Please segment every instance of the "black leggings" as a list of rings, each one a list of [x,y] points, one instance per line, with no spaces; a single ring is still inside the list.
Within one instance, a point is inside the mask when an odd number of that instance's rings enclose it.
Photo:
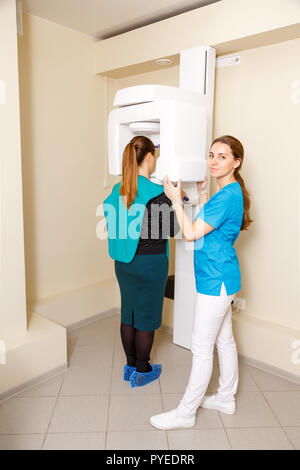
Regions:
[[[154,337],[154,331],[145,331],[139,330],[130,325],[122,323],[121,324],[120,330],[121,334],[121,338],[123,346],[127,359],[127,363],[129,366],[136,367],[138,372],[150,372],[152,369],[148,361],[150,360],[150,353],[152,348]]]

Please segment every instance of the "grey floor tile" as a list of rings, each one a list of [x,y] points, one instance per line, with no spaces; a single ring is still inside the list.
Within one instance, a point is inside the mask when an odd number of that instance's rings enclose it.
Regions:
[[[146,394],[142,395],[129,396],[125,395],[111,395],[110,401],[108,431],[125,431],[154,430],[149,421],[150,416],[157,414],[162,412],[162,407],[161,396],[158,394]]]
[[[12,398],[4,402],[0,407],[0,434],[42,434],[47,432],[48,427],[56,402],[56,397],[21,397],[19,398]]]
[[[191,368],[192,360],[192,355],[191,351],[187,349],[171,343],[166,339],[164,342],[164,338],[166,338],[166,335],[161,335],[162,339],[159,343],[155,345],[154,352],[152,356],[152,362],[157,363],[161,363],[165,368],[169,365],[185,365]]]
[[[274,428],[267,428],[227,429],[227,433],[233,450],[292,450],[293,446],[282,429],[281,427]]]
[[[162,373],[160,377],[160,380],[162,393],[184,393],[187,385],[190,374],[191,367],[184,365],[177,365],[171,364],[164,367],[163,365]]]
[[[53,378],[51,378],[37,385],[32,386],[24,390],[17,395],[17,397],[57,397],[59,393],[63,381],[64,375],[63,373]]]
[[[93,396],[65,397],[63,396],[58,398],[53,417],[48,432],[53,433],[92,432],[106,431],[107,426],[108,408],[109,396]]]
[[[276,415],[279,421],[282,426],[300,426],[300,391],[286,391],[284,392],[263,392],[266,399],[272,409]]]
[[[44,434],[15,434],[11,435],[10,433],[6,435],[0,435],[0,450],[41,450],[43,444],[44,438]]]
[[[84,327],[79,330],[76,335],[76,343],[75,348],[79,346],[93,346],[101,348],[101,346],[106,347],[114,340],[115,334],[115,326],[112,324],[107,326],[103,326],[95,324],[95,325],[91,324]]]
[[[124,366],[126,363],[126,359],[125,352],[124,352],[120,337],[120,335],[118,334],[115,339],[114,349],[113,356],[113,368],[118,367],[124,367]]]
[[[105,442],[106,432],[100,432],[98,433],[67,433],[47,434],[43,447],[43,450],[104,450],[105,446]]]
[[[261,391],[300,391],[300,385],[290,381],[284,379],[275,375],[259,369],[253,367],[247,366],[253,378]]]
[[[113,341],[104,343],[100,345],[82,346],[76,346],[70,359],[70,366],[93,366],[98,369],[100,369],[103,367],[111,367],[113,358]]]
[[[236,411],[234,415],[229,415],[224,413],[220,413],[221,418],[225,427],[231,428],[264,427],[278,427],[280,425],[274,414],[266,402],[262,393],[260,392],[239,392],[236,396]]]
[[[129,382],[123,381],[123,368],[126,360],[120,337],[120,315],[113,315],[68,333],[68,357],[71,365],[66,372],[35,386],[29,387],[0,405],[0,450],[37,449],[95,450],[107,448],[111,450],[124,449],[176,450],[203,449],[300,449],[300,386],[269,373],[239,361],[239,382],[237,396],[237,410],[235,415],[229,415],[213,410],[198,408],[195,427],[182,430],[160,431],[152,427],[149,421],[151,416],[177,407],[187,386],[192,363],[192,352],[172,343],[172,335],[162,329],[156,332],[151,358],[151,363],[161,363],[163,370],[160,379],[144,387],[131,389]],[[214,393],[218,389],[219,375],[218,353],[215,349],[213,372],[206,394]]]
[[[284,430],[296,450],[300,450],[300,427],[283,427]]]
[[[190,430],[177,430],[167,431],[169,443],[170,450],[230,450],[231,448],[228,438],[224,429],[212,429]]]
[[[71,365],[67,372],[64,373],[64,380],[60,392],[60,396],[69,396],[92,395],[108,395],[110,390],[111,375],[112,371],[109,367],[105,367],[98,368],[93,365],[79,366]]]
[[[115,432],[107,432],[107,442],[106,449],[109,450],[167,450],[168,448],[166,433],[165,431],[137,431]]]

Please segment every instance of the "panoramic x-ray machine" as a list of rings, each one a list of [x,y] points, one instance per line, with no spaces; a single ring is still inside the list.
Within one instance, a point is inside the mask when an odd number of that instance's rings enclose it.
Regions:
[[[171,181],[175,182],[181,179],[183,188],[189,198],[185,205],[185,210],[190,219],[195,219],[199,197],[195,182],[203,180],[206,174],[207,164],[206,160],[211,142],[215,63],[215,49],[208,46],[201,46],[184,50],[180,52],[180,88],[157,85],[149,85],[135,86],[119,90],[115,95],[114,108],[109,114],[108,127],[108,146],[109,174],[122,175],[122,157],[125,146],[136,135],[144,135],[150,138],[159,150],[155,173],[150,178],[162,181],[164,176],[168,175]],[[175,260],[174,320],[173,337],[174,343],[187,348],[191,348],[191,341],[196,293],[193,260],[193,242],[187,242],[183,239],[176,239]]]

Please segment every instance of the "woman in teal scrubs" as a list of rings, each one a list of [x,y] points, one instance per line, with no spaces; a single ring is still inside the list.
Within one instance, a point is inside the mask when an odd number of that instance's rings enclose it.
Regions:
[[[165,192],[172,202],[182,233],[187,241],[194,241],[194,266],[197,295],[192,338],[192,348],[193,358],[191,374],[184,396],[176,409],[151,417],[149,422],[158,429],[172,429],[194,426],[197,409],[200,405],[205,408],[215,409],[232,415],[236,410],[235,399],[238,382],[238,355],[232,330],[231,303],[235,295],[241,288],[241,277],[238,259],[233,245],[238,237],[241,230],[247,230],[251,222],[249,211],[250,203],[249,193],[239,172],[244,158],[244,150],[240,140],[226,135],[214,140],[210,149],[208,164],[211,174],[217,181],[217,192],[208,200],[206,188],[207,182],[199,183],[201,208],[193,223],[185,214],[180,194],[181,182],[175,188],[167,176],[164,182]],[[213,367],[213,353],[215,342],[217,347],[220,367],[220,379],[217,393],[211,396],[204,396],[210,380]]]
[[[156,168],[155,148],[153,142],[145,136],[137,136],[130,141],[124,150],[122,164],[122,181],[114,186],[113,191],[104,202],[103,206],[107,224],[110,256],[115,260],[115,271],[121,294],[121,338],[127,360],[124,370],[124,380],[129,380],[132,387],[146,385],[159,377],[162,369],[160,364],[149,364],[150,354],[154,338],[154,332],[161,326],[164,293],[168,275],[168,236],[173,237],[179,229],[171,202],[164,192],[163,186],[150,181],[150,176]]]

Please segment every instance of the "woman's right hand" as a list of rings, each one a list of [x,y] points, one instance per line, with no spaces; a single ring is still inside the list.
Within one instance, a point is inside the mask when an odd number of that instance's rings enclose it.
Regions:
[[[205,175],[205,177],[203,181],[201,182],[197,182],[197,186],[198,192],[201,192],[206,190],[207,189],[208,181],[207,175]]]
[[[164,188],[164,192],[169,199],[170,199],[172,203],[178,202],[182,203],[182,198],[181,200],[182,195],[181,180],[177,181],[177,186],[174,186],[167,175],[166,175],[163,180]]]

